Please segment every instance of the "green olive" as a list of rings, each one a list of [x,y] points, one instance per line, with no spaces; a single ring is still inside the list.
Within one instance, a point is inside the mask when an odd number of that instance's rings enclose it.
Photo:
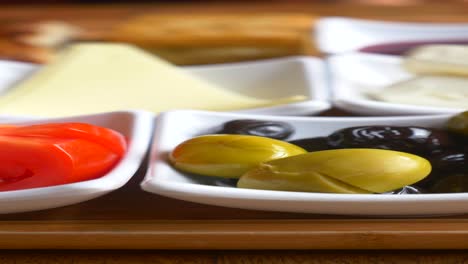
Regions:
[[[449,120],[447,124],[449,130],[454,132],[456,133],[463,134],[468,136],[468,111],[466,111],[456,115],[450,119]]]
[[[274,160],[259,164],[256,168],[249,171],[240,178],[237,186],[241,188],[266,189],[271,190],[298,191],[344,193],[381,193],[391,191],[419,181],[428,175],[431,170],[431,165],[426,159],[412,154],[388,150],[374,149],[335,149],[308,153],[286,158]]]
[[[282,141],[264,137],[244,135],[206,135],[190,139],[178,145],[171,153],[169,158],[172,164],[178,169],[186,172],[209,176],[216,176],[232,178],[238,178],[243,174],[260,163],[271,160],[306,153],[305,150],[295,145]]]

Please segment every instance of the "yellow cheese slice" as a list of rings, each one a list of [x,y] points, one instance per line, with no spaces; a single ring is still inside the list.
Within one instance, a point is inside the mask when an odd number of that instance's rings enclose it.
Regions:
[[[225,111],[268,106],[295,101],[304,100],[305,96],[294,96],[277,100],[269,100],[250,97],[213,85],[137,48],[124,44],[85,43],[72,45],[63,51],[54,62],[44,67],[31,77],[20,83],[0,98],[0,114],[19,114],[49,116],[60,116],[75,115],[132,109],[141,109],[156,112],[174,109],[199,109],[221,111]]]

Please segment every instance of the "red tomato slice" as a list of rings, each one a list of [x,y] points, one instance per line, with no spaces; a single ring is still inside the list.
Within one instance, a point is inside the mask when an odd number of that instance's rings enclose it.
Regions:
[[[17,128],[20,126],[9,124],[0,124],[0,130],[3,129],[8,129]]]
[[[64,139],[0,136],[0,191],[24,189],[57,185],[93,179],[104,175],[112,169],[118,162],[122,156],[115,153],[99,144],[81,139]]]
[[[0,191],[23,189],[49,186],[69,183],[93,179],[104,175],[115,166],[126,152],[127,145],[124,136],[113,130],[84,123],[51,123],[27,126],[0,125]]]
[[[26,137],[40,137],[53,138],[76,139],[84,139],[88,141],[93,142],[109,149],[119,155],[123,155],[126,151],[127,147],[126,141],[123,135],[113,130],[107,128],[84,123],[51,123],[47,124],[42,124],[25,126],[11,127],[0,127],[0,135],[8,135]]]
[[[88,180],[97,178],[106,174],[118,163],[122,156],[99,144],[82,139],[70,139],[56,144],[56,146],[60,148],[69,155],[73,165],[73,172],[70,179],[70,182],[74,182]]]
[[[56,185],[68,183],[73,172],[73,163],[68,154],[48,140],[25,138],[19,138],[0,136],[0,191],[14,190]]]

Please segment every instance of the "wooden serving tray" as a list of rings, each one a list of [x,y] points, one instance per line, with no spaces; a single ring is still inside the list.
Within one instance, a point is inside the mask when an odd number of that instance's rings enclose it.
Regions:
[[[131,181],[122,188],[105,196],[79,204],[43,211],[4,215],[0,215],[0,249],[7,249],[464,249],[468,248],[468,215],[444,217],[379,219],[338,216],[257,211],[228,208],[204,205],[171,199],[142,191],[139,186],[147,169],[144,163]]]

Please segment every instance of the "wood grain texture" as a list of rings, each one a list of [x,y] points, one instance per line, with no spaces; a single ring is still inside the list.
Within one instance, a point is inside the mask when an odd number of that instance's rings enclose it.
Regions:
[[[218,264],[226,264],[243,263],[248,264],[273,263],[296,264],[300,263],[321,264],[337,264],[374,263],[379,264],[388,263],[409,264],[430,263],[434,264],[451,263],[467,263],[468,259],[463,253],[455,251],[451,252],[420,251],[414,252],[390,251],[299,251],[276,251],[274,252],[229,252],[218,255],[216,259]]]
[[[128,19],[144,14],[161,15],[173,15],[178,16],[192,13],[201,14],[260,14],[264,13],[291,14],[303,14],[315,16],[346,16],[371,19],[406,21],[447,22],[468,21],[468,4],[462,2],[442,1],[435,1],[423,4],[394,6],[364,5],[347,1],[341,4],[334,1],[249,1],[248,5],[237,1],[225,2],[221,1],[198,4],[188,2],[128,5],[128,4],[85,5],[81,4],[29,5],[2,5],[0,9],[0,22],[7,24],[29,21],[55,20],[75,23],[82,26],[96,29],[98,34],[104,33],[109,27]]]
[[[116,22],[142,13],[167,14],[210,13],[219,14],[219,12],[230,13],[256,13],[271,12],[311,14],[321,16],[347,16],[378,19],[383,20],[393,19],[410,21],[414,20],[423,21],[467,21],[466,13],[468,9],[468,4],[458,1],[433,1],[421,4],[394,5],[369,5],[357,3],[353,1],[251,1],[247,3],[234,1],[211,1],[203,4],[186,2],[173,2],[169,1],[165,3],[149,4],[96,4],[92,5],[78,4],[32,5],[2,5],[0,12],[0,17],[5,20],[21,21],[46,18],[51,19],[58,19],[66,21],[81,21],[88,24],[98,21],[105,24],[106,21]]]
[[[334,220],[324,219],[322,220],[237,220],[215,221],[211,220],[199,221],[181,220],[161,221],[87,221],[82,223],[75,221],[53,221],[3,222],[0,225],[0,248],[7,249],[468,249],[468,219],[400,219],[396,220],[382,219],[352,219]]]
[[[30,251],[26,253],[17,251],[0,251],[0,263],[7,264],[25,263],[30,264],[62,264],[66,263],[81,264],[167,264],[264,264],[348,264],[368,263],[375,264],[393,263],[406,264],[420,264],[424,263],[439,264],[459,264],[468,263],[468,258],[465,252],[461,251],[349,251],[235,251],[84,251]]]
[[[81,251],[32,251],[28,252],[10,251],[0,251],[0,263],[5,264],[16,264],[20,263],[35,264],[63,264],[67,263],[80,264],[126,264],[130,263],[135,264],[139,263],[144,264],[213,264],[217,262],[216,257],[213,252],[199,252],[191,251],[185,252],[181,251],[175,252],[151,251],[89,251],[85,252]]]

